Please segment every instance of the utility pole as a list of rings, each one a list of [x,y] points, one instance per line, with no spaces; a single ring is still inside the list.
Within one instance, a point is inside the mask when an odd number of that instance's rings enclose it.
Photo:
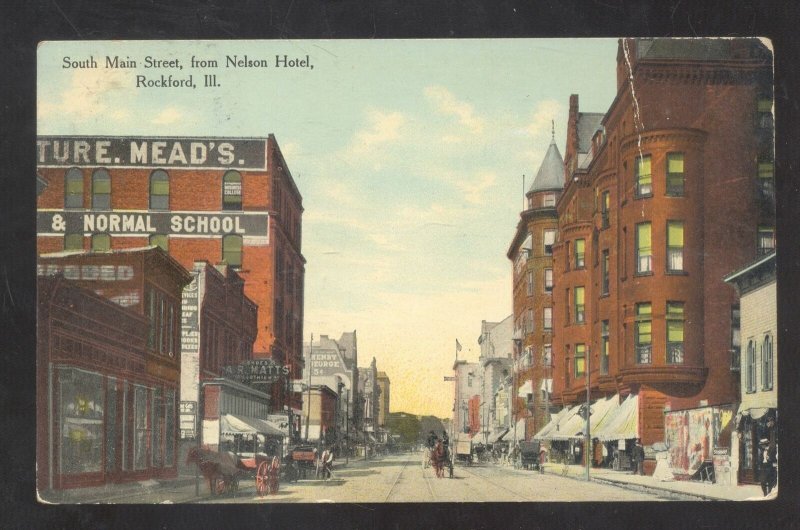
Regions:
[[[308,442],[309,432],[311,400],[311,360],[313,349],[313,333],[311,333],[311,338],[309,346],[309,355],[307,361],[308,380],[307,399],[307,410],[305,438],[306,442]]]
[[[586,358],[586,396],[585,437],[584,452],[586,469],[585,470],[585,478],[588,483],[590,480],[590,455],[591,449],[590,426],[590,401],[591,359],[591,349],[587,347]]]

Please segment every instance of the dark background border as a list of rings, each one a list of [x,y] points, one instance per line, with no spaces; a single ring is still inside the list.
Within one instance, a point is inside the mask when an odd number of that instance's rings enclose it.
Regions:
[[[796,418],[800,305],[796,301],[800,269],[800,246],[797,223],[800,218],[800,179],[794,174],[800,167],[796,142],[800,120],[797,93],[800,56],[796,31],[800,8],[792,1],[675,0],[642,2],[619,0],[547,0],[534,3],[504,0],[383,0],[361,1],[246,0],[234,3],[223,0],[140,0],[136,2],[30,0],[4,3],[0,10],[0,246],[0,312],[2,319],[0,413],[0,526],[17,528],[134,527],[281,527],[372,528],[431,527],[441,528],[636,527],[790,527],[798,509],[798,422]],[[36,43],[43,40],[104,39],[200,39],[614,37],[620,36],[762,36],[772,39],[775,55],[776,148],[778,269],[780,436],[784,450],[781,455],[780,498],[772,503],[612,503],[323,505],[62,506],[40,506],[35,499],[35,92]]]

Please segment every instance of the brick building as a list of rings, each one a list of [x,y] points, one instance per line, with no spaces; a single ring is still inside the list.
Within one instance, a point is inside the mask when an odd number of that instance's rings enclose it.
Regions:
[[[554,402],[568,406],[584,400],[587,368],[591,370],[592,399],[616,395],[636,397],[635,435],[647,446],[665,439],[664,411],[732,404],[738,400],[738,371],[731,369],[732,338],[738,322],[738,296],[721,278],[774,247],[774,196],[773,192],[771,55],[758,40],[716,40],[622,39],[617,58],[618,94],[585,147],[577,96],[570,97],[565,188],[557,204],[559,239],[553,247],[554,275]]]
[[[188,270],[197,260],[229,264],[244,281],[244,294],[259,306],[257,332],[252,352],[255,358],[271,358],[278,364],[289,366],[291,379],[301,377],[304,272],[305,262],[301,252],[302,199],[274,136],[264,138],[142,138],[120,137],[38,137],[38,174],[47,184],[38,198],[37,243],[38,253],[78,249],[106,250],[139,247],[150,244],[160,246]],[[272,386],[273,408],[282,409],[290,388],[287,378]]]
[[[386,373],[382,371],[378,371],[377,376],[377,382],[379,390],[378,411],[378,426],[382,428],[386,426],[386,419],[390,411],[390,390],[391,384],[390,379]]]
[[[38,267],[37,358],[37,485],[40,492],[162,477],[174,477],[177,473],[177,417],[180,362],[180,300],[182,288],[191,280],[186,270],[162,250],[150,247],[101,253],[78,251],[59,252],[40,256]]]
[[[518,423],[524,420],[525,428],[528,438],[549,421],[548,401],[540,389],[547,388],[547,381],[551,379],[553,314],[552,293],[554,283],[552,254],[558,227],[556,205],[564,184],[564,162],[553,138],[537,173],[526,195],[527,207],[521,214],[514,238],[507,253],[513,265],[513,302],[514,336],[517,342],[514,358],[514,382],[512,406],[513,421]],[[517,433],[519,440],[524,437]]]

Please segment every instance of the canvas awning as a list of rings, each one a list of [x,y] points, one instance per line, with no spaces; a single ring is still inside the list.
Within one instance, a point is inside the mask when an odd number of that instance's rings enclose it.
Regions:
[[[283,433],[264,420],[245,416],[241,416],[230,414],[225,414],[220,417],[220,434],[260,434],[270,436],[277,436],[282,437]]]
[[[593,409],[590,418],[590,433],[592,438],[596,438],[595,433],[599,431],[615,414],[616,411],[619,407],[619,395],[615,395],[607,399],[599,400],[593,405]]]
[[[603,425],[598,428],[597,432],[592,435],[602,441],[610,441],[624,439],[632,439],[638,437],[638,395],[629,395],[623,403],[615,409],[613,416],[603,421]]]
[[[534,437],[535,440],[550,439],[546,437],[551,431],[555,429],[556,425],[569,414],[572,409],[565,407],[560,411],[556,414],[552,416],[550,422],[541,429]]]
[[[491,436],[490,435],[488,439],[488,443],[494,443],[499,441],[511,430],[508,428],[502,428],[493,432]]]
[[[515,430],[512,430],[512,435],[514,435],[516,440],[525,440],[525,418],[520,418],[522,419],[518,420],[515,426]]]
[[[600,399],[591,404],[590,409],[590,434],[592,438],[596,438],[595,433],[600,423],[608,417],[609,413],[618,407],[618,398],[615,396],[607,399]],[[574,438],[580,438],[585,436],[586,421],[584,417],[577,413],[580,409],[582,405],[578,405],[575,415],[559,428],[557,433],[551,433],[552,439],[563,440]]]
[[[578,413],[581,407],[581,404],[573,406],[570,410],[568,414],[563,417],[558,423],[544,438],[550,440],[566,440],[572,438],[581,436],[585,425],[585,421]]]

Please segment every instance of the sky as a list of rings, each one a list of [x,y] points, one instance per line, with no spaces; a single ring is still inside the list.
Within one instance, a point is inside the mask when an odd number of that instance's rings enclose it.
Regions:
[[[137,41],[46,42],[38,50],[38,135],[123,135],[264,137],[274,133],[303,199],[303,254],[306,259],[304,342],[323,333],[337,339],[342,332],[357,330],[360,366],[368,366],[373,356],[391,380],[391,410],[450,417],[454,389],[442,377],[452,375],[456,338],[464,346],[458,357],[477,361],[481,320],[500,321],[512,312],[511,262],[505,257],[523,206],[523,183],[528,188],[551,140],[551,119],[555,125],[555,139],[563,156],[569,94],[579,94],[581,112],[605,112],[615,96],[616,41],[612,39],[479,39],[475,40],[265,41]],[[182,79],[192,75],[196,88],[136,88],[137,75],[156,80],[163,74]],[[227,56],[268,61],[268,68],[226,68]],[[308,60],[310,67],[275,68],[275,56]],[[105,68],[106,56],[137,61],[137,68]],[[147,68],[147,58],[178,61],[182,69]],[[190,68],[191,58],[218,61],[218,68]],[[219,87],[203,87],[203,74],[215,74]],[[93,57],[98,68],[65,67]]]

